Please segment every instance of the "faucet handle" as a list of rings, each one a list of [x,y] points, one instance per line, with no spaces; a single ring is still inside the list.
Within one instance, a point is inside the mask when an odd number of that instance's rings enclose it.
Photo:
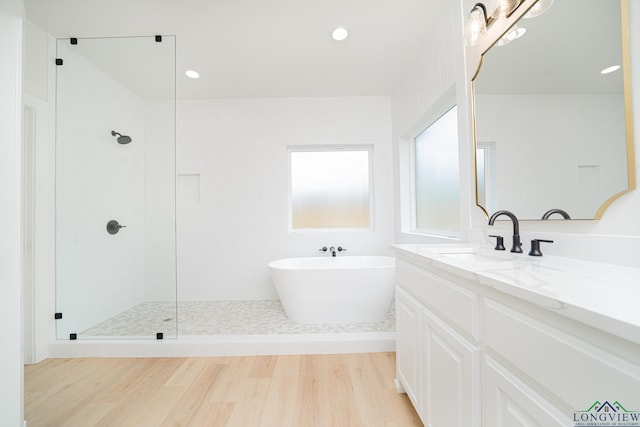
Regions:
[[[529,253],[530,256],[541,256],[543,255],[541,251],[540,250],[540,242],[551,243],[553,243],[553,240],[536,239],[532,239],[534,240],[531,240],[531,249]]]
[[[504,241],[504,240],[503,236],[497,235],[490,235],[487,237],[491,237],[496,238],[496,245],[494,249],[497,250],[505,250]]]
[[[325,246],[321,248],[318,250],[321,252],[327,252],[328,248]]]
[[[336,249],[340,252],[345,251],[347,251],[347,249],[340,246]]]

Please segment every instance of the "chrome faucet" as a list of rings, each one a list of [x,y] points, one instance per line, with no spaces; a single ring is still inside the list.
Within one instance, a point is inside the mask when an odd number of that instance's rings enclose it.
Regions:
[[[507,210],[500,210],[492,214],[488,221],[488,225],[493,226],[495,221],[498,216],[504,215],[508,216],[511,220],[513,224],[513,243],[512,247],[510,251],[514,253],[522,253],[519,231],[519,222],[516,216],[511,212]]]
[[[571,219],[568,213],[565,211],[561,209],[551,209],[546,212],[543,215],[541,219],[544,220],[548,220],[551,215],[556,214],[556,213],[561,215],[565,219]]]

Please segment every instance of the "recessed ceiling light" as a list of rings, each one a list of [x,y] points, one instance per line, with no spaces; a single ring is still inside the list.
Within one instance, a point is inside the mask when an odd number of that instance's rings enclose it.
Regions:
[[[346,39],[348,35],[348,32],[346,28],[342,27],[338,27],[333,31],[332,35],[333,39],[337,41],[341,41]]]
[[[196,79],[200,77],[199,73],[193,70],[187,70],[185,73],[186,76],[193,79]]]
[[[601,72],[601,74],[608,74],[620,69],[620,65],[616,65],[605,68]]]

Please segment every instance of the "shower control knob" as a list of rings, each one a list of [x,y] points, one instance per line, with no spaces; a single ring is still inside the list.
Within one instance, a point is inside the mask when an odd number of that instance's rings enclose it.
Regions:
[[[121,225],[115,220],[111,220],[107,223],[106,228],[108,233],[113,235],[118,233],[120,229],[126,227],[125,225]]]

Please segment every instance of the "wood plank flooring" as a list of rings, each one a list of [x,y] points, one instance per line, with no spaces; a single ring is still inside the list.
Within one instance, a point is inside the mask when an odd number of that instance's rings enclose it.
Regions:
[[[405,394],[397,394],[393,382],[395,375],[395,353],[366,353],[362,354],[266,356],[197,358],[112,358],[48,359],[36,365],[25,366],[25,416],[29,427],[149,426],[292,427],[423,426]]]

